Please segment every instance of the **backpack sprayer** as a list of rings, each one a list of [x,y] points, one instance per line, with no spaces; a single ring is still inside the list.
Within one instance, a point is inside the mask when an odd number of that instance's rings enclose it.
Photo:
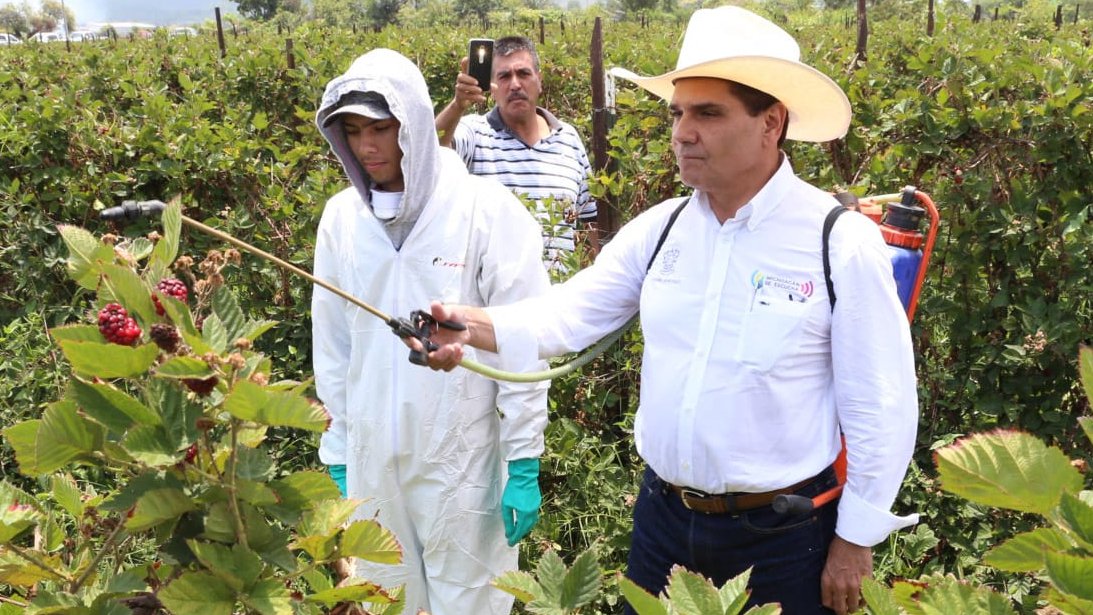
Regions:
[[[938,210],[929,195],[908,185],[901,193],[858,198],[847,192],[836,193],[836,199],[848,209],[859,211],[879,225],[882,236],[889,249],[898,295],[910,322],[913,318],[935,242],[940,220]],[[772,509],[781,514],[803,514],[830,502],[841,494],[847,473],[847,448],[843,437],[843,447],[834,463],[838,485],[812,498],[791,494],[779,494],[772,500]],[[929,226],[925,234],[920,230],[922,219],[929,214]]]

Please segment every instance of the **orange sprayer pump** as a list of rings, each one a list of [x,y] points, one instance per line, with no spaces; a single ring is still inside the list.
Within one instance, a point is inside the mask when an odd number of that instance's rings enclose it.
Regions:
[[[938,210],[929,195],[908,185],[900,193],[856,198],[851,193],[842,192],[835,195],[836,199],[849,208],[859,211],[878,224],[885,241],[892,250],[893,273],[901,299],[907,314],[908,322],[912,321],[935,242],[940,220]],[[833,464],[838,482],[837,486],[812,498],[788,494],[777,495],[772,503],[774,510],[780,513],[803,513],[831,502],[840,495],[847,476],[847,450],[844,436],[842,449]],[[924,215],[929,215],[929,225],[925,235],[918,229]]]

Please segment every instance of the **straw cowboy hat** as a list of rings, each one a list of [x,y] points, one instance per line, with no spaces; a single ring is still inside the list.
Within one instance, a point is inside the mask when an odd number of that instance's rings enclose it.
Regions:
[[[791,36],[775,24],[751,12],[737,6],[722,6],[717,8],[696,10],[691,17],[684,36],[675,70],[656,77],[641,77],[626,69],[613,68],[610,74],[630,81],[669,102],[673,96],[675,80],[693,77],[707,77],[729,80],[744,84],[774,96],[789,109],[788,139],[818,142],[828,141],[844,136],[850,124],[851,108],[847,96],[834,81],[817,70],[800,62],[800,48]]]

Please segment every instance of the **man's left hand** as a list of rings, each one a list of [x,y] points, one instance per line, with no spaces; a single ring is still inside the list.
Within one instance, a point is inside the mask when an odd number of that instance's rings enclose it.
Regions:
[[[821,579],[822,605],[833,610],[839,615],[845,615],[858,611],[864,604],[861,599],[862,578],[872,577],[872,555],[871,548],[852,544],[836,535],[829,547],[828,555]]]

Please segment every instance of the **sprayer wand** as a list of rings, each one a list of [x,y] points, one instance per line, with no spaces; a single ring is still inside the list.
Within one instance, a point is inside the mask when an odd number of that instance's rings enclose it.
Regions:
[[[427,353],[437,349],[437,345],[428,338],[434,327],[442,327],[451,330],[465,330],[465,324],[451,321],[438,322],[426,311],[416,310],[407,318],[397,318],[388,314],[333,285],[290,263],[226,233],[208,226],[182,214],[181,221],[188,226],[229,243],[301,277],[374,315],[385,322],[396,336],[403,338],[413,337],[424,346],[425,352],[410,350],[409,362],[427,367]],[[552,379],[571,372],[588,363],[621,336],[630,323],[628,323],[596,344],[576,359],[564,365],[544,371],[527,373],[516,373],[499,370],[465,358],[460,362],[460,366],[492,379],[513,382],[535,382]],[[104,209],[100,214],[101,219],[116,221],[127,221],[147,216],[158,216],[168,206],[159,200],[141,201],[125,200],[120,206]]]

